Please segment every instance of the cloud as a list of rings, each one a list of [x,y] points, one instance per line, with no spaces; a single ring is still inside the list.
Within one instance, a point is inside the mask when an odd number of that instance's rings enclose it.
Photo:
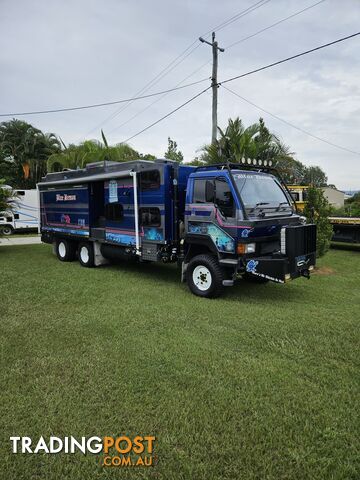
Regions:
[[[1,68],[0,85],[1,111],[19,111],[86,104],[130,97],[141,89],[202,34],[255,2],[248,0],[239,4],[237,0],[185,2],[178,0],[169,1],[91,0],[17,0],[1,0],[0,5],[0,62]],[[360,41],[360,37],[231,83],[230,88],[262,107],[292,123],[332,142],[359,152],[357,139],[360,128],[360,86],[359,82],[360,66],[357,60]],[[278,26],[221,53],[219,57],[219,80],[230,77],[357,31],[360,5],[357,0],[327,1]],[[43,116],[29,116],[24,119],[47,131],[53,131],[61,136],[65,142],[77,142],[87,138],[100,137],[100,127],[91,131],[116,111],[118,115],[101,125],[111,142],[123,141],[179,105],[205,87],[205,83],[167,95],[155,103],[152,99],[135,102],[119,113],[120,106]],[[263,113],[219,88],[219,126],[225,125],[229,117],[240,116],[247,125],[263,116],[269,127],[281,136],[304,163],[319,165],[327,172],[330,182],[341,188],[360,188],[359,159],[356,155],[342,151],[313,139]],[[132,145],[141,151],[163,156],[169,135],[175,139],[188,160],[192,159],[200,147],[211,139],[211,92],[208,92],[163,122],[132,140]],[[217,32],[218,44],[226,46],[280,19],[312,4],[311,0],[304,2],[277,0],[265,5]],[[177,67],[149,90],[156,91],[174,86],[211,58],[211,48],[200,43],[197,48]],[[208,64],[187,81],[210,77],[212,64]],[[137,113],[136,118],[121,126]],[[145,112],[138,113],[151,104]]]

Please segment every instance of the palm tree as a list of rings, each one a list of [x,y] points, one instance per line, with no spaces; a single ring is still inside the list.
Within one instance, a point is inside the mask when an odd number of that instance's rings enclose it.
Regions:
[[[16,171],[16,178],[14,178],[14,187],[31,188],[39,181],[46,171],[46,163],[48,156],[57,151],[60,151],[60,143],[58,138],[53,134],[45,134],[40,130],[25,122],[14,119],[8,122],[4,122],[0,124],[0,146],[2,159],[7,162],[12,164],[12,169]]]
[[[290,148],[283,143],[277,136],[269,131],[265,125],[264,121],[260,118],[259,122],[251,125],[245,128],[240,118],[236,118],[235,120],[229,119],[228,124],[224,132],[221,128],[218,128],[220,137],[216,144],[209,145],[204,147],[205,154],[207,157],[207,163],[213,164],[216,163],[230,162],[237,163],[251,159],[271,160],[274,162],[286,156],[291,156]]]
[[[10,212],[14,209],[14,201],[17,197],[15,193],[12,189],[5,185],[5,184],[4,180],[0,179],[0,215],[3,215]],[[3,231],[5,224],[2,228],[0,225],[0,236],[3,234],[4,230]]]
[[[60,152],[52,155],[48,158],[47,165],[48,171],[58,171],[65,168],[72,169],[84,168],[89,163],[103,161],[107,160],[112,161],[123,162],[140,158],[140,154],[126,144],[119,144],[109,147],[106,140],[103,135],[104,143],[100,142],[97,140],[87,140],[77,145],[70,144],[70,145]]]

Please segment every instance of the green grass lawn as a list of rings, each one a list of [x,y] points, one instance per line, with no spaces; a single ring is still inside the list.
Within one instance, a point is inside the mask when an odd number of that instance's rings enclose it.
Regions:
[[[301,279],[286,285],[252,285],[241,281],[220,299],[208,300],[194,297],[179,280],[179,272],[174,266],[149,264],[141,265],[127,264],[91,269],[82,268],[78,263],[61,263],[52,255],[50,246],[35,245],[0,248],[1,336],[0,430],[1,434],[0,479],[60,479],[83,480],[100,478],[123,479],[261,479],[312,480],[359,479],[359,358],[360,252],[331,250],[320,264],[324,269],[309,280]],[[51,455],[11,454],[9,436],[65,436],[118,435],[147,434],[156,436],[155,450],[159,461],[155,467],[103,469],[97,455]]]
[[[23,238],[34,237],[38,237],[39,235],[39,233],[35,230],[31,230],[33,231],[22,231],[14,233],[8,236],[4,236],[4,234],[1,238],[5,239],[8,238],[10,239],[15,238]]]

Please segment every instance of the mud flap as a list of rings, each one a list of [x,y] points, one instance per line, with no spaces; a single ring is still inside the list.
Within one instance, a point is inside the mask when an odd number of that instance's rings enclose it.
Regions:
[[[281,283],[285,283],[288,265],[287,259],[283,258],[278,259],[270,258],[256,258],[247,261],[246,266],[246,272],[256,276],[258,276],[274,282]]]
[[[181,283],[186,283],[186,272],[188,265],[188,263],[182,262],[181,267]]]

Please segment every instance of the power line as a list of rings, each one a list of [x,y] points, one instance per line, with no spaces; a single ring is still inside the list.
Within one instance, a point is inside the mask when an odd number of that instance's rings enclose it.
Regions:
[[[164,94],[159,97],[158,97],[151,103],[141,110],[136,113],[132,116],[123,122],[119,125],[115,127],[108,132],[110,134],[116,130],[117,130],[129,123],[135,118],[137,117],[146,111],[150,108],[156,103],[160,101],[168,95],[170,93],[164,93]],[[200,68],[196,70],[187,76],[181,81],[176,85],[176,87],[180,85],[189,78],[195,74],[201,67]]]
[[[242,38],[239,40],[225,47],[226,50],[235,46],[268,30],[286,21],[299,15],[304,12],[309,10],[322,3],[327,0],[321,0],[303,9],[298,11],[293,14],[281,19],[274,23],[252,34]]]
[[[57,113],[62,112],[72,111],[102,107],[116,104],[125,103],[131,101],[139,100],[148,98],[160,95],[174,91],[186,88],[203,82],[208,80],[208,78],[206,78],[181,86],[177,86],[170,89],[157,92],[150,94],[134,97],[127,99],[118,100],[114,101],[75,107],[61,108],[46,110],[38,111],[22,112],[12,113],[0,114],[0,117],[11,116],[19,116],[41,114]]]
[[[251,101],[240,95],[229,88],[225,86],[221,86],[226,90],[242,100],[247,103],[276,119],[293,128],[317,140],[344,151],[358,155],[360,155],[360,152],[354,151],[345,147],[339,145],[313,134],[310,132],[296,125],[295,125],[288,121],[268,111]]]
[[[252,34],[247,36],[232,44],[225,48],[227,49],[231,48],[236,45],[256,36],[304,12],[322,3],[327,0],[321,0],[303,9],[298,11],[291,15],[281,19],[278,21]],[[166,92],[165,94],[157,98],[149,105],[142,109],[126,120],[119,125],[111,129],[109,133],[111,133],[121,128],[146,111],[169,94]],[[196,73],[211,63],[211,61],[207,61],[187,76],[180,82],[176,86],[180,85]],[[219,31],[219,28],[216,27],[213,29]],[[210,31],[202,36],[206,36]],[[263,5],[259,5],[259,7]]]
[[[198,39],[196,39],[179,55],[152,80],[149,82],[139,91],[134,95],[140,95],[150,89],[179,65],[199,47]],[[202,35],[205,37],[215,30],[220,30],[257,9],[271,1],[272,0],[259,0],[259,1],[242,11],[231,17]],[[115,111],[94,127],[86,134],[86,136],[99,128],[103,125],[117,116],[127,108],[132,105],[133,101],[131,101]]]
[[[180,64],[197,49],[200,45],[196,45],[184,56],[183,56],[185,52],[189,49],[189,47],[165,68],[151,81],[146,84],[142,89],[138,91],[136,95],[139,95],[146,92],[172,71]],[[134,103],[131,99],[127,104],[116,110],[89,131],[86,136],[92,132],[98,129],[103,125],[114,118]],[[195,43],[193,41],[192,47]],[[177,63],[173,63],[179,60]],[[169,67],[172,65],[171,69]]]
[[[343,41],[354,37],[360,34],[358,31],[357,33],[344,37],[312,49],[306,51],[301,53],[273,63],[265,66],[240,75],[231,78],[217,83],[224,88],[223,84],[227,83],[246,76],[253,74],[271,67],[302,56],[307,54],[324,48]],[[151,124],[127,139],[121,143],[125,143],[152,127],[182,108],[182,107],[186,105],[202,94],[209,90],[212,86],[209,86],[201,92],[190,99],[186,102]],[[304,132],[313,136],[319,140],[324,141],[338,148],[344,149],[352,153],[358,154],[358,152],[353,151],[349,150],[332,143],[320,138],[313,135],[308,132],[304,131]],[[236,95],[235,92],[231,92]]]
[[[271,1],[272,0],[261,0],[259,1],[253,5],[242,11],[220,24],[210,30],[201,36],[206,36],[215,31],[217,32],[225,28],[236,21],[240,18],[241,18],[263,6]]]
[[[124,103],[134,100],[138,100],[152,97],[178,90],[201,83],[208,80],[208,77],[195,82],[154,93],[126,99],[83,106],[36,111],[12,113],[0,114],[0,117],[11,116],[17,116],[39,114],[44,114],[80,110],[101,107],[115,104]],[[220,85],[239,79],[264,70],[316,51],[360,35],[360,31],[355,33],[303,52],[272,63],[264,66],[222,81],[217,83]]]
[[[149,129],[179,110],[184,107],[203,94],[211,88],[211,86],[209,86],[185,102],[162,117],[133,135],[122,142],[120,143],[126,143],[128,142],[137,136]]]
[[[190,55],[193,51],[199,47],[198,43],[198,39],[195,39],[188,47],[163,69],[150,81],[133,97],[127,99],[82,106],[63,108],[57,108],[45,110],[23,112],[19,112],[0,114],[0,117],[15,116],[56,113],[94,108],[132,102],[136,100],[148,98],[153,96],[160,95],[179,89],[185,88],[207,80],[207,79],[200,80],[187,85],[154,93],[155,94],[140,95],[160,81],[165,75],[171,71]],[[272,0],[260,0],[253,5],[226,20],[214,28],[216,29],[220,29],[224,28],[238,19],[255,10]],[[212,29],[202,35],[203,36],[207,36],[213,29]],[[185,55],[185,56],[179,63],[175,62]],[[174,65],[166,74],[164,72]]]
[[[347,36],[317,47],[300,53],[286,58],[272,63],[245,73],[217,83],[219,85],[230,82],[235,80],[261,71],[275,66],[300,57],[319,50],[341,42],[347,40],[356,36],[360,35],[360,32],[358,32]]]

